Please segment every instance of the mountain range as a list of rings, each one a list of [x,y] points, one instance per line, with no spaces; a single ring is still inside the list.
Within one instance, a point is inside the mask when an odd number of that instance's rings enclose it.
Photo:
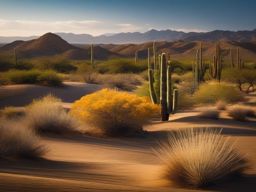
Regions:
[[[148,42],[151,41],[175,41],[179,40],[190,41],[217,41],[221,40],[232,41],[247,42],[252,41],[256,41],[256,30],[232,31],[217,30],[208,32],[190,32],[186,33],[181,31],[169,30],[155,30],[153,29],[144,33],[138,32],[119,33],[113,34],[109,34],[94,36],[87,34],[60,33],[55,33],[60,37],[70,43],[77,44],[120,44],[135,43],[135,44]],[[16,40],[22,40],[24,41],[31,40],[39,37],[36,36],[24,37],[6,37],[0,36],[0,43],[8,43],[12,42]]]
[[[62,58],[79,60],[82,59],[90,59],[90,45],[86,44],[71,44],[56,34],[52,33],[48,33],[36,39],[26,41],[18,40],[0,47],[0,55],[13,55],[15,49],[16,55],[20,58],[25,58],[57,56],[61,56]],[[198,39],[193,41],[191,40],[162,41],[156,41],[155,44],[158,53],[163,52],[169,54],[174,59],[192,61],[195,59],[196,48],[197,50],[202,42],[204,58],[208,60],[212,58],[215,53],[215,49],[216,41],[202,41]],[[146,58],[148,48],[152,48],[152,41],[150,42],[135,44],[94,44],[94,58],[100,60],[121,57],[125,58],[130,57],[134,57],[136,51],[138,53],[139,59]],[[223,39],[219,41],[222,50],[222,54],[229,58],[230,50],[233,51],[234,59],[238,47],[240,51],[241,59],[248,62],[256,62],[256,41],[244,42],[246,41],[234,41]]]

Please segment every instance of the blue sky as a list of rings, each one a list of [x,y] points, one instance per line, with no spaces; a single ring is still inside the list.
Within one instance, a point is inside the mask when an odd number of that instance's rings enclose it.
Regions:
[[[30,0],[0,0],[0,36],[10,36],[17,35],[21,36],[34,35],[40,35],[48,31],[55,32],[62,32],[85,33],[96,35],[107,33],[130,32],[139,31],[143,32],[153,28],[158,30],[163,29],[168,29],[181,30],[186,32],[191,31],[208,31],[217,29],[232,30],[250,30],[256,28],[256,0],[156,0],[152,1],[148,0],[58,0],[46,0],[42,1]]]

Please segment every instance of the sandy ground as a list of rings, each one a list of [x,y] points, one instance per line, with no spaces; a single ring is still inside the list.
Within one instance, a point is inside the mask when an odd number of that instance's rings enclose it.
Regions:
[[[26,105],[30,103],[35,99],[42,97],[46,95],[51,94],[58,97],[59,98],[65,103],[69,103],[73,102],[78,99],[82,96],[96,91],[100,89],[101,87],[100,85],[88,84],[84,83],[72,82],[64,82],[64,86],[62,87],[51,87],[36,85],[18,85],[0,86],[0,108],[2,108],[8,106],[22,106]]]
[[[243,153],[245,153],[250,161],[251,167],[247,172],[248,176],[242,180],[236,181],[232,181],[224,185],[216,186],[200,191],[249,191],[256,191],[256,121],[244,122],[239,122],[229,119],[224,113],[219,120],[211,120],[198,117],[198,112],[185,112],[172,115],[169,122],[162,123],[156,121],[144,128],[150,132],[142,137],[132,138],[98,138],[87,136],[78,135],[60,136],[49,136],[41,138],[41,143],[46,147],[47,152],[43,159],[37,160],[30,160],[0,159],[0,191],[25,191],[29,192],[33,191],[56,192],[62,191],[69,192],[75,192],[86,191],[90,192],[99,191],[105,191],[116,192],[123,191],[172,192],[199,191],[201,190],[185,189],[176,187],[172,184],[162,178],[163,164],[154,152],[159,146],[159,142],[166,140],[169,131],[192,127],[207,127],[222,128],[224,136],[230,136],[232,140],[236,141],[237,148]],[[68,89],[73,89],[72,93],[61,90],[55,92],[58,97],[62,92],[61,98],[66,102],[71,102],[79,96],[75,93],[84,94],[95,90],[95,87],[87,84],[80,84],[76,85],[67,83]],[[37,90],[37,86],[23,85],[19,90],[19,95],[22,99],[14,103],[19,106],[29,101],[32,97],[26,98],[30,94],[29,89]],[[36,97],[47,92],[39,89],[40,94],[34,91],[32,95]],[[10,102],[15,102],[15,97],[9,96]],[[2,106],[5,104],[2,100],[0,103]],[[12,89],[11,85],[8,89]]]

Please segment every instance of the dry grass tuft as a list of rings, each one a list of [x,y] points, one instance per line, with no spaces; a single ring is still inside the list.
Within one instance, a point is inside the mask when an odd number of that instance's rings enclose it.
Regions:
[[[227,103],[224,101],[220,100],[216,102],[216,108],[219,110],[226,110],[227,106]]]
[[[220,114],[221,113],[217,110],[213,109],[207,109],[209,110],[205,110],[200,113],[199,116],[205,118],[214,119],[218,119]]]
[[[24,108],[12,107],[6,107],[1,110],[0,111],[0,117],[6,118],[10,119],[8,118],[17,118],[25,116],[25,110]]]
[[[188,129],[186,130],[181,130],[169,137],[168,142],[164,144],[158,154],[162,160],[166,163],[166,177],[178,185],[185,186],[196,187],[200,188],[226,180],[236,176],[242,175],[245,169],[249,167],[246,158],[240,154],[237,151],[230,142],[229,138],[222,136],[219,131],[211,129]]]
[[[242,106],[236,105],[238,106],[234,106],[228,109],[228,115],[234,119],[240,121],[244,121],[248,118],[246,117],[255,117],[256,115],[256,113],[254,109],[250,107]]]
[[[32,158],[36,158],[41,157],[44,153],[45,151],[43,147],[44,146],[38,145],[39,139],[32,130],[27,128],[23,126],[22,122],[15,123],[5,120],[1,120],[0,129],[0,157],[6,157],[4,158],[13,157]]]
[[[29,127],[31,128],[37,132],[42,133],[51,133],[62,134],[72,132],[76,130],[76,126],[77,126],[75,121],[66,111],[62,106],[60,100],[50,95],[38,100],[35,100],[32,104],[28,106],[27,113],[27,119],[26,117]]]

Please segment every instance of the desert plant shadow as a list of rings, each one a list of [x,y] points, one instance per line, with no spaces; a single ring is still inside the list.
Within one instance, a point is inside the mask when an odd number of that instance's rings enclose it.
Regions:
[[[74,178],[84,180],[92,180],[89,178],[96,178],[102,180],[118,180],[122,178],[115,176],[110,173],[103,172],[101,169],[103,165],[99,163],[93,163],[89,162],[87,163],[71,162],[52,160],[41,158],[38,159],[29,160],[25,159],[14,160],[6,159],[0,159],[0,172],[5,173],[20,174],[32,176],[47,177],[57,177],[61,179],[65,179]]]
[[[248,174],[241,177],[235,178],[231,181],[230,181],[216,185],[211,186],[206,189],[209,190],[214,190],[222,192],[240,192],[244,191],[249,192],[255,191],[256,187],[256,176],[255,174],[251,175]]]

